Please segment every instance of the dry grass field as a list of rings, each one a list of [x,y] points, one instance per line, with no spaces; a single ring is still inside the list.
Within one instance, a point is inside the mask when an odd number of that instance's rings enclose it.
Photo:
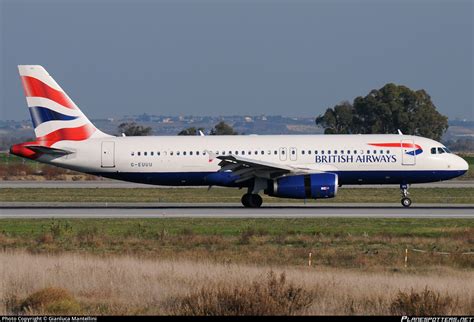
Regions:
[[[198,218],[138,219],[52,219],[0,219],[0,314],[146,314],[201,315],[330,314],[461,315],[474,314],[474,257],[472,253],[474,241],[474,221],[467,219],[282,218],[278,219]],[[408,267],[404,264],[405,248],[409,248]],[[308,266],[308,252],[313,253],[312,266]],[[416,253],[413,248],[426,251]]]
[[[0,252],[0,314],[48,313],[53,314],[208,314],[351,314],[442,314],[473,315],[474,308],[473,272],[442,268],[421,274],[410,272],[363,272],[355,270],[331,268],[274,266],[242,264],[220,264],[208,261],[142,259],[130,256],[118,256],[102,257],[72,254],[49,255],[41,254],[37,255],[19,251]]]

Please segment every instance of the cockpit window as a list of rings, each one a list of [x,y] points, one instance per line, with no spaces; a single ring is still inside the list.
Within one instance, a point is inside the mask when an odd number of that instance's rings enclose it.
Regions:
[[[436,149],[437,148],[433,147],[431,149],[431,154],[436,154],[437,152],[436,153]]]
[[[447,153],[451,153],[451,152],[447,147],[443,147],[444,151]]]
[[[444,149],[440,147],[438,147],[437,150],[438,150],[438,154],[442,154],[445,153]]]

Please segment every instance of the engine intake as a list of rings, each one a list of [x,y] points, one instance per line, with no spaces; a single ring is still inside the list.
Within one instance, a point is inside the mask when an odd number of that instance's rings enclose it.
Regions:
[[[332,198],[336,196],[338,185],[338,178],[337,174],[331,173],[317,173],[319,174],[298,175],[281,177],[275,180],[269,180],[265,193],[271,196],[287,198],[302,199]]]

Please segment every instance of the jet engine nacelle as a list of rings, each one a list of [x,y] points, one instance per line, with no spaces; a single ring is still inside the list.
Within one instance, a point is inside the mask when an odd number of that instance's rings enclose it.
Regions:
[[[297,175],[281,177],[275,180],[269,180],[267,190],[266,188],[265,193],[271,196],[286,198],[303,199],[332,198],[336,196],[338,185],[338,178],[337,174],[331,173],[316,173],[318,174]]]

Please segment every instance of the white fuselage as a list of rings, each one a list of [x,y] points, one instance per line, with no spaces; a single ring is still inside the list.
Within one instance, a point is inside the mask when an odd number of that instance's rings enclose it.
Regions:
[[[57,158],[42,156],[37,160],[67,168],[122,180],[161,185],[212,185],[235,186],[233,180],[213,177],[209,179],[210,174],[220,173],[219,159],[215,156],[234,155],[249,159],[300,168],[306,171],[338,173],[340,184],[367,184],[371,183],[384,184],[405,184],[445,180],[462,175],[467,169],[467,164],[462,158],[442,150],[444,145],[429,139],[415,136],[399,135],[248,135],[244,136],[202,136],[112,137],[92,139],[84,141],[59,141],[53,147],[73,151],[70,155]],[[418,148],[403,147],[402,142],[406,142]],[[434,147],[436,153],[431,153]]]

